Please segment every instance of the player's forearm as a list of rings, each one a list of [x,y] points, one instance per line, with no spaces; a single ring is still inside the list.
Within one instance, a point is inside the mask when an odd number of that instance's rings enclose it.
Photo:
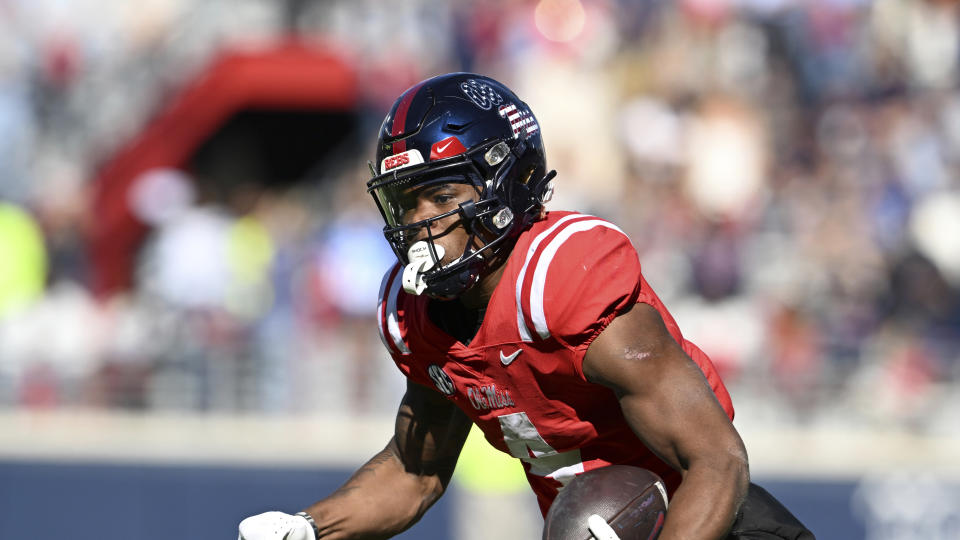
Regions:
[[[681,484],[672,497],[660,540],[709,540],[726,538],[749,486],[749,471],[745,454],[738,451],[717,455],[692,463],[685,473]]]
[[[320,533],[318,537],[327,540],[388,538],[412,526],[443,492],[442,482],[435,478],[406,472],[391,442],[387,447],[354,473],[346,483],[329,497],[310,506],[306,511],[313,516]]]

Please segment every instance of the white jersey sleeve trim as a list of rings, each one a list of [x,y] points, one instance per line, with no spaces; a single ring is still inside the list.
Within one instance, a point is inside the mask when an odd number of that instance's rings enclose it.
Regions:
[[[544,249],[537,263],[533,276],[530,293],[530,312],[535,331],[541,339],[547,339],[551,336],[546,319],[544,305],[544,293],[545,283],[549,266],[562,244],[574,234],[598,227],[604,227],[615,230],[624,234],[620,228],[606,221],[595,219],[582,221],[572,224],[559,233]]]
[[[378,328],[381,340],[388,350],[392,350],[390,343],[403,354],[409,354],[410,350],[404,342],[398,323],[397,297],[400,289],[402,276],[401,272],[396,272],[392,281],[390,277],[397,267],[393,266],[386,273],[383,278],[378,298],[377,315]],[[384,302],[386,302],[386,308],[384,311]]]
[[[391,266],[383,276],[378,295],[378,301],[376,311],[377,325],[380,338],[385,348],[389,351],[390,347],[387,340],[384,329],[384,298],[390,276],[395,267],[396,266]]]
[[[572,214],[562,218],[545,231],[541,233],[533,240],[528,249],[516,283],[516,298],[517,320],[518,328],[522,341],[527,342],[532,342],[533,338],[529,331],[523,311],[522,296],[522,289],[525,276],[529,265],[536,251],[544,240],[557,229],[573,219],[592,217],[584,214]]]

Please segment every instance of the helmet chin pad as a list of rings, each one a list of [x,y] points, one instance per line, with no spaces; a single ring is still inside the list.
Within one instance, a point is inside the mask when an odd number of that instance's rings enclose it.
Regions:
[[[426,276],[426,295],[441,300],[451,300],[457,298],[479,282],[484,265],[482,256],[477,255],[466,265],[453,265],[449,270]]]

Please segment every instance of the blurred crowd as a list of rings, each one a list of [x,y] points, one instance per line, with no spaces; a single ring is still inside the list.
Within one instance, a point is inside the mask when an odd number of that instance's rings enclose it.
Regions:
[[[364,189],[365,169],[379,123],[393,99],[411,83],[440,72],[462,70],[486,73],[511,86],[532,107],[543,129],[549,166],[558,170],[557,195],[548,208],[580,210],[611,219],[631,234],[648,278],[690,338],[714,358],[731,389],[740,421],[779,426],[825,423],[959,433],[953,413],[960,406],[960,14],[954,2],[917,0],[680,0],[497,0],[486,2],[423,0],[393,4],[365,1],[161,0],[80,2],[0,0],[0,370],[0,405],[9,408],[92,407],[146,410],[392,415],[404,385],[377,337],[374,309],[381,275],[394,258],[380,234],[382,223]],[[263,187],[216,200],[206,196],[188,170],[158,169],[143,178],[129,203],[152,231],[138,255],[133,288],[108,295],[94,295],[86,234],[97,217],[90,200],[97,169],[220,50],[266,47],[279,36],[295,36],[306,44],[333,46],[354,62],[364,94],[361,124],[365,153],[344,153],[337,162],[281,189]]]

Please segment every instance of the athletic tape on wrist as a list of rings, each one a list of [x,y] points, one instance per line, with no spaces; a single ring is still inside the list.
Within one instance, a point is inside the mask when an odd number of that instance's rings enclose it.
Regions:
[[[314,539],[319,540],[319,529],[315,521],[311,515],[303,511],[299,511],[294,515],[300,516],[307,520],[311,527],[314,533]]]

